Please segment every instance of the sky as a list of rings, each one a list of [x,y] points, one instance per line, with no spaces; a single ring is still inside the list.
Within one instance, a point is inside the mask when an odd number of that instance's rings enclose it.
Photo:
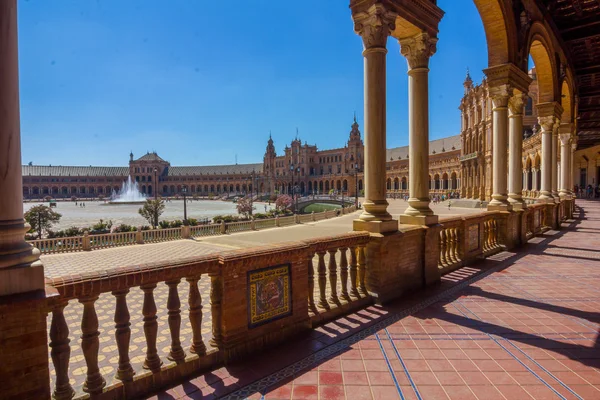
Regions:
[[[362,41],[354,32],[347,0],[305,0],[301,2],[266,0],[168,0],[129,0],[18,0],[22,162],[38,165],[74,165],[127,166],[130,150],[136,158],[152,150],[173,165],[211,165],[262,162],[270,131],[279,155],[299,131],[299,138],[322,149],[342,147],[347,140],[355,111],[362,131],[364,109]],[[472,0],[438,0],[438,6],[446,12],[441,24],[436,54],[430,60],[430,139],[460,134],[460,101],[467,67],[476,83],[481,81],[487,62],[487,50],[482,22]],[[408,145],[407,90],[407,65],[396,40],[389,38],[387,48],[387,148]]]

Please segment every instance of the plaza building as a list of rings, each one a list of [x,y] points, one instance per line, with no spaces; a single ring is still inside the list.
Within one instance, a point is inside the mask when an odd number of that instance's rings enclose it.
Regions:
[[[121,184],[130,177],[137,182],[140,192],[152,197],[157,189],[160,196],[176,196],[182,194],[184,187],[189,195],[222,197],[231,195],[250,194],[292,194],[295,188],[297,194],[328,194],[332,191],[349,196],[354,196],[363,189],[364,173],[364,147],[358,123],[355,116],[347,141],[343,147],[333,149],[319,150],[316,145],[303,144],[298,137],[285,147],[281,155],[277,154],[273,139],[269,137],[262,163],[204,166],[172,166],[155,152],[149,152],[138,158],[131,153],[128,167],[37,165],[24,165],[22,170],[24,199],[41,199],[47,197],[68,199],[73,198],[107,198],[121,189]],[[458,135],[430,142],[430,187],[433,192],[440,193],[459,188],[459,169],[460,141]],[[408,194],[408,171],[409,151],[408,146],[387,149],[386,179],[389,197]]]

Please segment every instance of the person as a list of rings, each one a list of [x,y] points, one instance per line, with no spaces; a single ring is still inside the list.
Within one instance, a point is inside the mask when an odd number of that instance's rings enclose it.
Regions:
[[[452,204],[451,199],[448,203],[448,210],[452,209],[451,208],[451,202]]]

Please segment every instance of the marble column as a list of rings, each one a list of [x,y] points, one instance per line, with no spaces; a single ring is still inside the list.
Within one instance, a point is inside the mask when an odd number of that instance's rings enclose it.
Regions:
[[[25,233],[29,228],[23,218],[22,173],[20,135],[18,56],[17,23],[17,9],[16,0],[1,0],[0,5],[0,296],[31,291],[44,288],[44,278],[43,267],[39,259],[39,251],[27,243],[24,238]]]
[[[577,144],[575,138],[575,137],[572,138],[571,149],[571,153],[570,160],[571,160],[569,180],[569,191],[573,194],[578,195],[578,193],[574,193],[574,188],[575,184],[579,185],[579,177],[575,175],[578,171],[575,165],[575,159],[574,152],[575,152],[577,148]]]
[[[537,170],[536,168],[532,168],[532,181],[531,190],[533,191],[537,191],[537,184],[538,186],[537,177]]]
[[[493,147],[492,162],[493,166],[492,195],[492,199],[488,206],[488,210],[495,210],[506,211],[510,209],[507,192],[507,173],[508,123],[508,103],[509,99],[512,94],[512,88],[508,85],[502,85],[490,88],[490,96],[493,102],[493,131],[492,135]]]
[[[387,10],[384,4],[373,4],[366,12],[360,12],[353,15],[355,32],[361,36],[364,46],[364,90],[365,144],[364,173],[365,199],[363,203],[363,211],[358,220],[354,220],[354,229],[375,232],[384,232],[397,230],[397,222],[393,221],[391,216],[387,210],[388,204],[386,197],[386,58],[387,52],[386,45],[387,39],[394,26],[396,14]]]
[[[408,206],[403,215],[400,216],[400,222],[404,224],[421,225],[429,225],[438,223],[438,217],[434,214],[429,205],[430,201],[427,185],[429,165],[429,133],[428,86],[429,60],[436,50],[437,38],[431,36],[427,33],[420,33],[412,37],[400,40],[401,54],[406,57],[408,65],[409,113],[409,168],[410,182]]]
[[[558,163],[558,132],[560,120],[556,119],[553,127],[552,134],[552,168],[551,172],[552,176],[552,181],[551,185],[552,189],[552,197],[554,198],[555,202],[559,202],[558,183],[558,169],[557,171]]]
[[[553,128],[555,120],[554,116],[537,117],[541,128],[541,186],[540,195],[537,201],[546,203],[554,201],[552,195],[552,144]]]
[[[560,162],[561,176],[561,185],[559,193],[560,198],[570,198],[570,185],[569,178],[571,166],[572,164],[570,159],[571,157],[571,133],[569,132],[567,133],[560,133],[560,142],[561,158]]]
[[[513,209],[520,209],[527,208],[522,198],[523,182],[523,176],[518,173],[523,171],[522,160],[523,124],[524,94],[520,92],[513,94],[508,103],[509,117],[509,168],[508,199],[511,204]]]

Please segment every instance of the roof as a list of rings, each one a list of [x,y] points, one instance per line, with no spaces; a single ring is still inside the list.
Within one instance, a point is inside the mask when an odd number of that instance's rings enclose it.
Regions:
[[[144,155],[136,160],[134,161],[154,161],[167,162],[159,156],[158,156],[156,152],[151,152],[153,153],[148,152],[148,153]]]
[[[90,166],[50,166],[26,165],[22,167],[22,176],[28,176],[30,175],[35,176],[129,176],[129,167],[112,167]]]
[[[461,150],[461,142],[460,135],[456,135],[440,139],[433,140],[429,142],[429,154],[434,154],[442,153],[445,151],[452,151],[452,147],[454,147],[454,150]],[[391,157],[395,160],[399,159],[400,156],[402,160],[408,157],[409,150],[409,146],[403,146],[401,147],[387,149],[386,154],[386,161],[389,161]]]
[[[239,164],[227,165],[205,166],[190,166],[168,167],[168,176],[205,175],[211,175],[240,174],[261,173],[263,170],[263,163],[257,163],[253,164]]]

